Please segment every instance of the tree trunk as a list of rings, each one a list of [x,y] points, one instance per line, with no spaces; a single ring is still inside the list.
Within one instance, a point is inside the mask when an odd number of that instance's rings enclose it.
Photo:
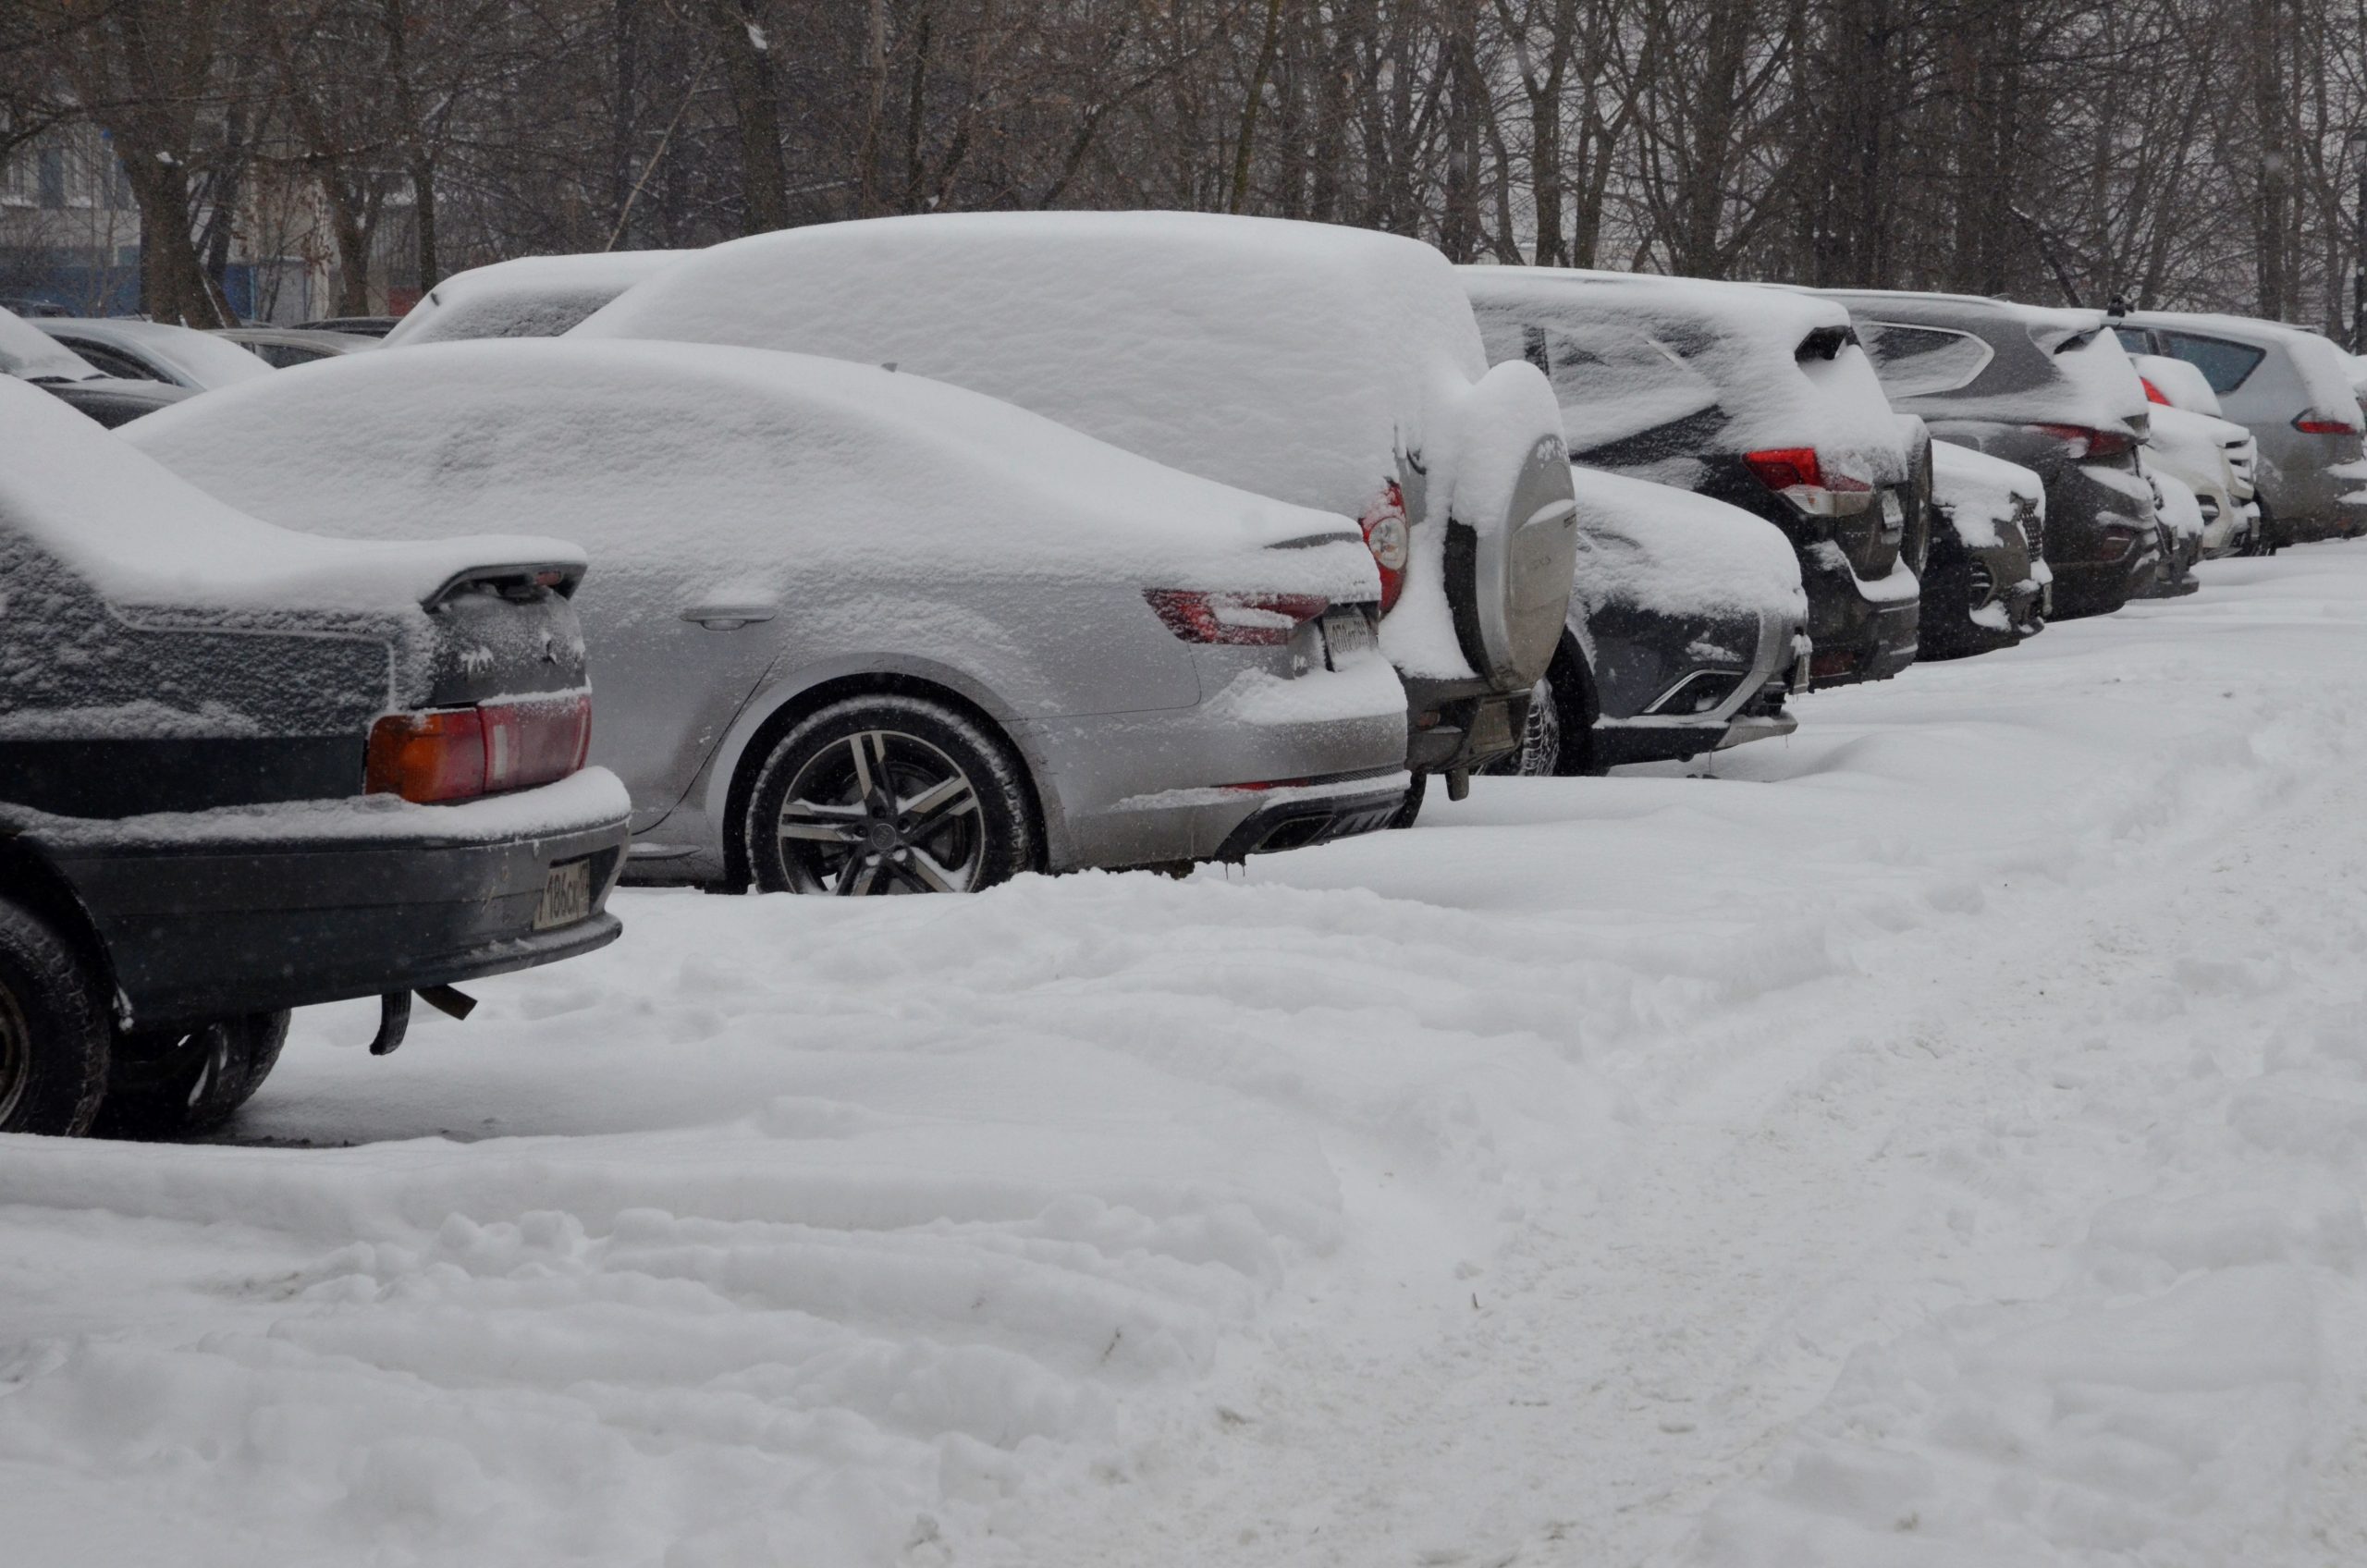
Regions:
[[[757,0],[709,0],[709,14],[716,30],[739,143],[742,178],[742,233],[766,232],[790,227],[786,171],[780,142],[778,97],[769,52],[770,42],[757,21]]]

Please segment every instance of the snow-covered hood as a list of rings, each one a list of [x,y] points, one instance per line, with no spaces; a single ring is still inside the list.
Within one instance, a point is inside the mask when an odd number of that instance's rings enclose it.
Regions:
[[[1572,453],[1583,456],[1683,420],[1715,421],[1696,445],[1723,452],[1809,446],[1883,485],[1906,479],[1908,452],[1890,405],[1862,349],[1849,339],[1849,312],[1831,300],[1757,285],[1577,269],[1472,266],[1460,269],[1491,360],[1539,362],[1548,373]],[[1675,484],[1689,482],[1678,459],[1667,472],[1654,467],[1631,471]]]
[[[632,287],[659,273],[689,251],[656,250],[520,258],[454,274],[428,292],[383,339],[385,347],[472,338],[557,336],[568,330]]]
[[[2043,518],[2045,491],[2041,478],[2030,469],[1955,443],[1935,440],[1932,444],[1934,502],[1943,518],[1968,549],[1993,549],[2004,543],[2004,531],[2024,507]]]
[[[1616,602],[1674,616],[1728,611],[1805,619],[1807,605],[1797,555],[1783,533],[1742,508],[1683,489],[1574,465],[1572,476],[1578,507],[1579,555],[1574,587],[1586,610]]]
[[[413,542],[361,542],[325,538],[266,523],[222,502],[38,387],[0,376],[0,519],[89,582],[112,604],[193,608],[414,609],[458,576],[488,566],[543,565],[581,570],[586,558],[578,547],[548,537],[497,533]],[[200,410],[204,400],[270,391],[275,374],[162,411]],[[369,425],[359,420],[338,434],[345,440]]]
[[[1378,597],[1373,561],[1350,521],[1180,473],[1007,404],[938,382],[865,365],[759,349],[566,337],[458,342],[324,361],[193,402],[125,430],[136,444],[216,495],[270,519],[300,519],[340,534],[458,533],[502,519],[571,532],[593,546],[595,592],[608,563],[730,579],[753,593],[818,570],[1006,574],[1196,589],[1317,593],[1343,603]]]

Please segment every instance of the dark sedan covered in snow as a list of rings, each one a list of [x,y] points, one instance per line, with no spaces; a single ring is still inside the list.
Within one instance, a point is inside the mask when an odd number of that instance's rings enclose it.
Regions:
[[[573,592],[584,557],[550,539],[482,536],[413,545],[365,545],[288,533],[224,508],[42,392],[0,377],[0,1132],[171,1135],[218,1125],[251,1094],[276,1060],[292,1007],[350,998],[384,998],[378,1049],[398,1042],[412,992],[465,1011],[452,984],[602,947],[619,933],[603,904],[623,862],[628,801],[612,775],[582,769],[591,715]]]

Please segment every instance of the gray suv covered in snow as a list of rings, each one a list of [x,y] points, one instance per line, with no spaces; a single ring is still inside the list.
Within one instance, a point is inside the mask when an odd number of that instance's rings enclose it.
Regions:
[[[2361,410],[2343,352],[2324,337],[2302,328],[2244,317],[2170,312],[2139,312],[2114,319],[2121,344],[2132,354],[2155,354],[2184,361],[2200,370],[2216,396],[2223,417],[2250,429],[2259,443],[2254,482],[2264,525],[2274,541],[2355,535],[2367,531],[2367,463],[2362,463]]]
[[[384,998],[379,1048],[393,1048],[414,990],[464,1011],[452,983],[550,962],[605,945],[619,929],[602,907],[624,859],[625,794],[613,777],[580,770],[591,718],[581,634],[570,596],[584,567],[581,552],[546,539],[482,536],[416,545],[360,545],[285,533],[223,508],[58,402],[3,378],[0,385],[0,1132],[156,1135],[201,1131],[229,1117],[275,1063],[293,1006],[375,995]]]
[[[1889,397],[1899,410],[1922,416],[1934,437],[2020,465],[2037,473],[2045,489],[2044,558],[2053,571],[2054,614],[2065,617],[2107,613],[2152,588],[2164,567],[2161,530],[2139,454],[2148,432],[2148,406],[2140,382],[2101,312],[2042,308],[1981,297],[1835,289],[1825,296],[1845,303]]]

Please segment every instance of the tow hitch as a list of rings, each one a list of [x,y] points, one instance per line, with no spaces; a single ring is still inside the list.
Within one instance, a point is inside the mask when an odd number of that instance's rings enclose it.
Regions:
[[[390,1055],[404,1042],[410,1023],[413,992],[406,990],[382,994],[379,1026],[368,1047],[371,1055],[379,1056]],[[464,1021],[478,1006],[476,999],[448,985],[420,987],[415,994],[433,1008],[458,1021]]]

